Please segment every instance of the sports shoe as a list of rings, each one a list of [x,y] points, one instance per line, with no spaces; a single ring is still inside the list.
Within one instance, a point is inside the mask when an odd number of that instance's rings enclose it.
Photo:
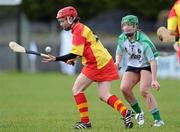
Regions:
[[[142,126],[144,123],[144,112],[143,112],[136,114],[135,119],[136,119],[138,124],[140,125],[138,126]]]
[[[164,125],[165,124],[164,121],[160,120],[155,120],[153,126],[156,127],[160,127]]]
[[[92,127],[90,122],[86,123],[81,122],[77,122],[75,125],[75,129],[87,129]]]
[[[126,116],[123,118],[124,122],[125,128],[132,128],[133,126],[133,122],[134,112],[130,110],[127,110],[126,112]]]

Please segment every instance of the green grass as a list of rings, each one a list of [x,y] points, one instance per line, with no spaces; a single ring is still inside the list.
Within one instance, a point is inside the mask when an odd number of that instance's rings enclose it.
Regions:
[[[37,74],[17,73],[0,73],[0,132],[67,132],[78,131],[73,129],[73,123],[79,120],[79,115],[72,95],[71,88],[76,77],[77,76],[67,76],[56,73],[41,73]],[[87,98],[89,102],[89,108],[91,120],[93,128],[85,131],[90,132],[115,132],[122,131],[138,132],[136,131],[145,132],[170,132],[179,132],[180,116],[180,81],[167,79],[168,80],[160,80],[161,88],[160,92],[153,90],[152,91],[157,99],[161,114],[162,117],[166,124],[166,125],[161,128],[155,128],[151,127],[153,121],[152,117],[150,113],[147,109],[142,97],[140,96],[138,87],[135,88],[135,92],[140,103],[145,113],[145,125],[140,129],[136,123],[133,129],[129,130],[124,129],[124,126],[119,114],[112,109],[104,103],[101,102],[98,98],[97,92],[95,83],[86,90]],[[117,95],[124,101],[122,95],[119,91],[119,81],[114,81],[112,85],[112,93]],[[126,102],[124,103],[130,108]]]

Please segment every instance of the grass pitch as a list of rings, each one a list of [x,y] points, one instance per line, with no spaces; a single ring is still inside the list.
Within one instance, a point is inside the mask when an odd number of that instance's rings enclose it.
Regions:
[[[57,73],[41,73],[37,74],[17,73],[0,73],[0,132],[66,132],[79,131],[73,129],[74,123],[79,120],[79,115],[72,95],[71,88],[76,77],[77,76],[68,76]],[[180,116],[180,81],[167,79],[168,80],[160,80],[161,88],[160,93],[152,89],[152,91],[157,100],[163,120],[165,121],[165,126],[158,128],[151,127],[153,121],[152,117],[145,104],[142,97],[140,96],[138,87],[135,88],[135,92],[139,101],[141,106],[145,113],[145,122],[144,126],[140,128],[135,122],[134,128],[130,130],[126,130],[120,117],[120,115],[107,105],[99,100],[95,84],[91,85],[86,91],[86,93],[89,105],[90,117],[93,127],[92,129],[88,130],[83,130],[90,132],[121,132],[125,131],[136,132],[138,131],[143,132],[169,132],[167,131],[175,132],[179,132]],[[125,103],[129,107],[119,90],[119,81],[114,81],[112,85],[112,93],[118,95]]]

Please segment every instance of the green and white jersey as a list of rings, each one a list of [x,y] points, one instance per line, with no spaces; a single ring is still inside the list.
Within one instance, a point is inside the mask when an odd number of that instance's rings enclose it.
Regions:
[[[138,31],[137,30],[135,39],[136,38],[134,42],[130,42],[125,34],[123,33],[119,36],[117,48],[116,53],[116,55],[127,55],[128,62],[127,63],[128,66],[137,67],[145,67],[150,65],[150,61],[158,56],[158,52],[156,48],[152,42],[147,35],[140,31]],[[128,54],[125,54],[126,53]]]

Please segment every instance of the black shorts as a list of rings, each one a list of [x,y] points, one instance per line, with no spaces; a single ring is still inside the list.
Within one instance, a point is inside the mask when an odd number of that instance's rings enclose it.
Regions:
[[[141,70],[146,70],[151,72],[151,67],[149,66],[145,67],[141,67],[137,68],[137,67],[128,66],[125,72],[130,71],[131,72],[140,73]]]

